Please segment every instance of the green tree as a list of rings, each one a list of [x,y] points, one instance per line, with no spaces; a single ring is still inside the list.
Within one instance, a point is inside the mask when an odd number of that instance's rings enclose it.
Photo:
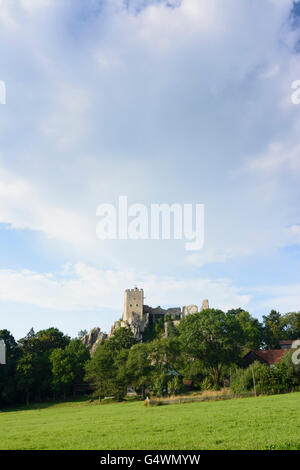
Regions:
[[[64,349],[70,342],[70,337],[65,335],[60,331],[56,328],[53,327],[45,330],[40,330],[36,334],[32,328],[27,336],[19,341],[20,344],[24,352],[28,352],[40,354],[46,352],[48,352],[54,349],[60,348]]]
[[[125,349],[130,349],[133,345],[137,344],[138,341],[134,336],[130,328],[121,327],[117,329],[116,329],[110,337],[106,343],[111,350],[120,351],[118,350]]]
[[[82,344],[80,340],[76,339],[71,341],[65,349],[58,348],[52,351],[50,358],[50,362],[52,366],[52,382],[54,390],[59,393],[63,393],[64,399],[66,399],[66,395],[70,393],[74,384],[83,382],[85,371],[84,367],[86,362],[89,358],[89,353],[86,347]]]
[[[275,310],[271,310],[270,314],[263,317],[263,336],[264,344],[266,349],[280,349],[280,340],[286,339],[285,328],[285,324],[280,313]]]
[[[111,395],[114,391],[114,383],[115,371],[114,358],[113,351],[107,347],[106,343],[98,346],[94,354],[91,358],[86,364],[85,370],[86,370],[85,380],[90,383],[99,397],[99,403],[103,397],[107,395]]]
[[[148,344],[149,358],[152,368],[151,376],[153,393],[158,396],[168,393],[168,383],[177,372],[177,368],[182,367],[181,344],[178,336],[173,337],[159,338]]]
[[[18,388],[24,393],[25,397],[25,402],[28,407],[30,398],[34,392],[34,386],[36,382],[37,378],[37,356],[31,353],[27,352],[19,359],[17,366],[17,380]]]
[[[58,349],[65,349],[70,342],[70,338],[56,328],[50,328],[48,329],[39,331],[36,333],[31,329],[27,336],[19,341],[23,356],[31,357],[34,364],[35,371],[34,378],[34,382],[31,387],[34,392],[35,399],[39,401],[42,399],[49,399],[53,384],[52,377],[52,373],[50,360],[50,356],[53,350]]]
[[[61,349],[56,349],[52,351],[50,357],[50,361],[52,365],[52,381],[54,390],[59,393],[63,391],[64,399],[66,399],[67,392],[70,392],[71,386],[74,383],[75,375],[70,358],[65,350]]]
[[[283,324],[285,329],[286,339],[292,339],[290,340],[300,339],[300,312],[291,312],[284,314],[282,318],[282,322]]]
[[[232,314],[236,316],[241,326],[243,334],[243,344],[245,352],[250,349],[257,350],[261,348],[263,341],[263,327],[259,320],[253,317],[246,311],[240,308],[238,309],[234,309],[227,312],[230,316]]]
[[[128,353],[131,347],[137,344],[137,340],[129,328],[120,327],[114,331],[113,335],[106,341],[98,346],[95,353],[86,366],[86,379],[94,388],[100,399],[106,395],[115,396],[119,401],[126,395],[127,387],[129,383],[129,378],[127,368]]]
[[[82,338],[89,333],[88,332],[85,328],[84,330],[81,330],[79,331],[77,336],[79,337],[77,338]]]
[[[180,323],[179,328],[182,345],[186,355],[192,359],[201,361],[205,367],[211,374],[216,388],[220,387],[221,383],[221,376],[223,367],[232,363],[238,362],[244,341],[243,332],[241,325],[235,314],[230,312],[226,314],[222,310],[206,309],[199,313],[187,316]]]
[[[127,364],[127,372],[129,381],[129,385],[134,386],[141,394],[143,400],[145,397],[145,391],[147,387],[150,387],[152,380],[153,367],[151,363],[149,351],[149,345],[144,343],[140,343],[133,346],[130,350],[128,355]]]

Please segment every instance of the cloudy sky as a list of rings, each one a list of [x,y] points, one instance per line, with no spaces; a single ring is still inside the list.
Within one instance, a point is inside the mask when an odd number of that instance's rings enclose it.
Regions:
[[[6,104],[0,106],[0,329],[7,328],[19,339],[31,328],[38,329],[54,326],[73,336],[80,330],[99,326],[106,331],[122,314],[123,290],[137,285],[143,287],[148,305],[174,306],[200,302],[207,297],[212,307],[225,309],[242,306],[259,318],[273,307],[283,312],[300,310],[300,106],[292,103],[292,83],[300,78],[300,3],[286,0],[0,0],[0,79],[6,83]],[[127,195],[129,204],[174,203],[205,203],[205,245],[201,251],[187,252],[184,240],[102,241],[96,238],[97,208],[100,203],[116,204],[120,195]]]

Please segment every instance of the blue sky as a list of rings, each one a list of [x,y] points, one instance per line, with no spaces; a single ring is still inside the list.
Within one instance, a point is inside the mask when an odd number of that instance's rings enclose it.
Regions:
[[[300,45],[299,3],[291,0],[160,0],[0,0],[0,79],[7,84],[7,103],[0,108],[0,328],[7,328],[19,339],[32,327],[37,330],[54,325],[71,335],[98,325],[105,331],[122,315],[123,290],[136,284],[144,288],[149,305],[175,306],[201,302],[208,297],[212,307],[225,309],[242,306],[259,318],[273,307],[283,312],[300,310],[300,143],[299,139],[300,107],[291,102],[291,84],[300,78]],[[117,203],[119,195],[127,195],[129,203],[205,203],[205,246],[200,252],[186,252],[183,241],[101,241],[96,238],[96,209],[100,203]]]

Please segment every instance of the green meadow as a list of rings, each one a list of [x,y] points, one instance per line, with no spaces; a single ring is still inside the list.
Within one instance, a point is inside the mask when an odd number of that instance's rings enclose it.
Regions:
[[[254,397],[221,401],[150,407],[145,407],[142,402],[136,401],[98,405],[97,402],[80,401],[55,404],[45,404],[27,409],[0,411],[0,449],[100,449],[105,450],[144,449],[148,450],[163,449],[179,450],[232,449],[293,449],[300,450],[300,392],[283,395]]]

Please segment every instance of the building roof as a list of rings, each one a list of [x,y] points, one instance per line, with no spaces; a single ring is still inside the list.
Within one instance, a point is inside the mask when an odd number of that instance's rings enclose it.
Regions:
[[[294,340],[280,340],[279,342],[280,346],[282,343],[282,345],[286,345],[293,344]]]
[[[247,353],[244,357],[246,357],[249,353],[253,353],[261,359],[263,360],[270,365],[279,363],[283,357],[287,352],[286,350],[281,349],[277,349],[275,350],[252,350]]]

